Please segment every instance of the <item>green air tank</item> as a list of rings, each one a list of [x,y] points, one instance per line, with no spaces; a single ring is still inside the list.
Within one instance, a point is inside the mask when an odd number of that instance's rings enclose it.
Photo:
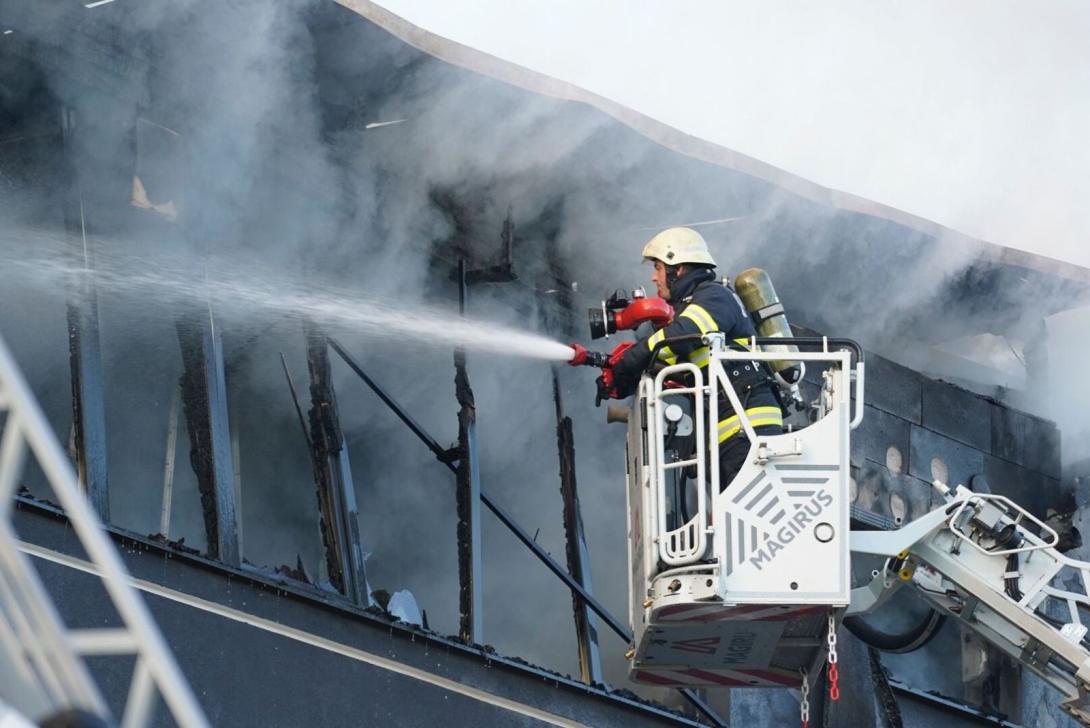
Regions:
[[[785,315],[784,308],[778,297],[768,274],[760,268],[750,268],[739,274],[735,280],[735,290],[754,322],[758,336],[767,338],[792,337],[793,335]],[[778,374],[787,384],[795,384],[801,379],[803,372],[802,363],[789,361],[773,361],[768,363],[774,373]],[[798,352],[797,346],[764,346],[762,350],[772,352]]]

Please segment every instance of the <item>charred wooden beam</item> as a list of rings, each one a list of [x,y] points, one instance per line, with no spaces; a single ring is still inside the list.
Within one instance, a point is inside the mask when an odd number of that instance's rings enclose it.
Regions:
[[[67,323],[69,340],[75,457],[79,481],[102,520],[109,523],[108,463],[107,458],[102,365],[100,346],[97,292],[94,280],[92,252],[88,242],[88,228],[78,165],[75,158],[76,116],[71,110],[64,110],[61,121],[68,178],[68,187],[64,205],[64,216],[66,231],[72,243],[74,268],[70,276],[67,306]]]
[[[566,550],[568,571],[587,593],[591,593],[590,563],[581,514],[576,481],[573,427],[571,417],[564,417],[558,378],[554,370],[553,379],[557,421],[557,436],[560,467],[560,487],[563,505],[563,522],[566,540]],[[582,681],[589,684],[603,682],[596,621],[586,602],[572,591],[572,600]]]
[[[458,415],[459,432],[457,450],[458,454],[456,499],[458,520],[457,531],[460,595],[459,599],[460,621],[460,636],[464,639],[479,642],[483,639],[483,614],[481,595],[483,584],[481,560],[480,507],[480,486],[474,400],[465,366],[464,351],[455,354],[455,378],[456,396],[460,407]]]
[[[557,427],[560,485],[562,499],[567,563],[569,573],[581,586],[587,594],[592,594],[589,554],[586,543],[577,489],[573,426],[572,420],[564,415],[558,373],[554,367],[553,374],[553,390]],[[603,683],[596,621],[593,611],[583,597],[572,590],[572,604],[578,649],[581,678],[586,683]],[[573,310],[572,289],[568,286],[559,286],[553,289],[544,289],[542,297],[542,310],[551,313],[548,323],[566,336],[574,335],[570,320],[561,320],[557,313]],[[558,281],[569,276],[565,260],[558,252],[556,242],[556,229],[545,233],[546,255],[551,275]],[[559,216],[559,211],[554,210],[551,217]]]
[[[309,411],[310,443],[320,517],[320,526],[329,578],[334,587],[355,603],[366,606],[371,605],[371,595],[367,580],[354,486],[346,443],[340,424],[332,376],[327,338],[310,323],[304,325],[312,407]]]
[[[454,354],[456,398],[460,407],[458,415],[459,429],[457,451],[458,463],[456,473],[457,538],[459,571],[459,590],[460,636],[464,639],[481,643],[483,639],[483,612],[481,592],[483,588],[480,507],[481,492],[479,472],[474,399],[466,368],[465,352],[459,348]],[[465,261],[461,260],[458,267],[459,295],[460,312],[464,315],[466,304],[466,278]]]
[[[228,415],[227,396],[222,344],[211,309],[201,312],[192,312],[181,315],[175,322],[184,366],[181,380],[183,409],[190,441],[190,462],[197,478],[210,556],[235,566],[240,563],[231,437]]]

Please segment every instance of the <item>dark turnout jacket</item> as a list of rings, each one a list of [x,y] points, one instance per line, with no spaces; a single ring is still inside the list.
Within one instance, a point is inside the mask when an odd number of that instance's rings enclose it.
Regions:
[[[615,383],[621,396],[632,394],[641,375],[651,363],[653,348],[665,339],[692,334],[698,335],[722,331],[729,343],[746,344],[746,340],[756,335],[754,325],[738,296],[729,288],[717,281],[713,269],[696,268],[679,277],[670,288],[671,301],[677,313],[670,324],[649,336],[638,340],[614,368]],[[739,367],[728,367],[728,376],[736,370],[743,374],[737,378],[733,377],[739,397],[753,426],[782,426],[782,413],[769,384],[763,379],[764,368],[750,362],[738,362]],[[705,370],[709,361],[709,349],[698,339],[676,342],[659,349],[658,359],[667,365],[687,361]],[[720,395],[719,442],[724,442],[741,430],[737,417],[725,396]]]

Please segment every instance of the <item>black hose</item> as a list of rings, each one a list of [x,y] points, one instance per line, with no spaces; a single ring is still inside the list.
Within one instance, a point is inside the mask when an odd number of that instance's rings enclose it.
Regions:
[[[1019,586],[1019,578],[1017,574],[1019,567],[1018,553],[1013,553],[1008,555],[1006,565],[1007,573],[1015,575],[1004,578],[1006,594],[1016,602],[1020,602],[1023,596]]]
[[[868,645],[880,651],[901,654],[911,652],[924,646],[938,633],[946,619],[946,615],[931,609],[924,619],[912,629],[902,633],[889,633],[878,630],[858,616],[846,617],[843,621],[844,626],[856,637]]]

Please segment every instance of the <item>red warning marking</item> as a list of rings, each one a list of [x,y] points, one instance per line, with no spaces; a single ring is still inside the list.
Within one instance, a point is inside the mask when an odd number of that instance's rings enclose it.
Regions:
[[[645,670],[640,670],[633,673],[633,678],[637,681],[652,684],[671,686],[678,686],[678,680],[665,675],[661,675],[656,673]]]
[[[712,637],[673,641],[670,645],[671,649],[696,653],[714,655],[720,643],[722,637]]]

